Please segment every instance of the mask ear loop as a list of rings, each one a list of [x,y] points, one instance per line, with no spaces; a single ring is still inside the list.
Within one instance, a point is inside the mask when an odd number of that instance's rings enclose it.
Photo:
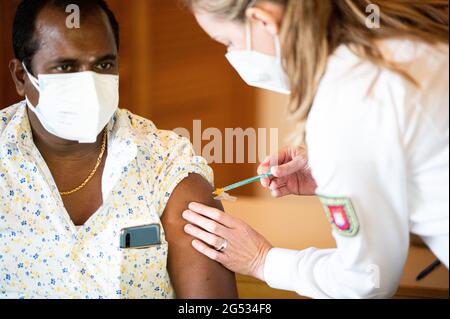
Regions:
[[[281,45],[280,40],[278,35],[276,35],[274,36],[275,40],[275,48],[276,56],[281,62]]]
[[[22,65],[30,81],[37,91],[40,93],[39,83],[38,79],[37,79],[30,73],[25,65],[26,64],[22,62]],[[36,115],[37,113],[36,108],[31,102],[26,95],[25,98],[27,104],[31,111],[33,111]]]
[[[25,65],[26,64],[22,62],[22,65],[25,71],[31,82],[38,92],[40,92],[39,84],[39,80],[30,73]]]
[[[252,51],[252,28],[251,23],[247,18],[246,23],[246,47],[247,51]]]
[[[246,47],[247,51],[251,51],[253,50],[252,45],[252,28],[251,23],[247,18],[246,23]],[[281,45],[280,40],[278,35],[274,35],[274,44],[275,48],[276,56],[280,63],[281,64],[282,57],[281,56]]]

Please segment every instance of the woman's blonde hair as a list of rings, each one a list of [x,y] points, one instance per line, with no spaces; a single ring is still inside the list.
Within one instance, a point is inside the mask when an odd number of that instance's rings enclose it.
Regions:
[[[409,38],[415,40],[424,41],[431,44],[448,43],[449,39],[448,14],[449,3],[445,0],[183,0],[193,11],[200,10],[215,14],[221,19],[245,22],[246,16],[246,9],[251,5],[266,1],[284,5],[285,12],[281,34],[281,39],[283,51],[283,63],[290,80],[292,90],[290,108],[291,113],[299,123],[303,137],[305,124],[315,97],[320,82],[325,72],[329,56],[341,45],[347,45],[359,56],[381,66],[397,72],[413,81],[406,72],[385,58],[376,43],[379,40],[397,38]],[[369,5],[377,5],[380,11],[380,28],[367,28],[366,23],[368,15],[366,11]]]

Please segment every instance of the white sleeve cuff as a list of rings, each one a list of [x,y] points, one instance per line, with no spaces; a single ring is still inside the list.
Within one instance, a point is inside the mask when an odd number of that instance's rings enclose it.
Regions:
[[[300,251],[276,248],[272,248],[269,252],[266,258],[264,268],[264,277],[267,284],[272,288],[291,291],[296,291],[298,273],[299,269],[296,267],[298,266],[301,253]]]

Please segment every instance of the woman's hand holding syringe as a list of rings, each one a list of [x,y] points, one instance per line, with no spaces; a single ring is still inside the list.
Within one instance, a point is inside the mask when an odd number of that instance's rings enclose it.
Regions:
[[[237,198],[228,194],[229,191],[236,189],[257,181],[260,181],[263,187],[270,189],[273,197],[281,197],[289,195],[314,195],[317,185],[308,166],[306,152],[300,148],[296,149],[286,149],[273,156],[269,156],[262,162],[258,168],[258,176],[233,184],[223,188],[218,188],[213,194],[216,200],[221,200],[236,201]]]
[[[262,174],[270,171],[271,176],[266,178],[261,179],[261,183],[264,188],[268,188],[271,192],[272,196],[277,198],[289,195],[302,195],[304,196],[315,195],[317,185],[311,173],[311,171],[308,165],[307,152],[302,148],[287,148],[274,155],[268,157],[262,162],[258,168],[258,173]]]

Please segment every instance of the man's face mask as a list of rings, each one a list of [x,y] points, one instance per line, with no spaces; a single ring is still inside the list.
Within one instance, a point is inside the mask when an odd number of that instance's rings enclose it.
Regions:
[[[229,52],[226,57],[242,78],[248,85],[277,92],[284,94],[291,94],[289,80],[282,65],[280,42],[278,36],[275,36],[275,40],[276,56],[266,55],[252,50],[252,34],[251,25],[248,21],[246,24],[246,36],[247,46],[246,50]]]
[[[99,74],[94,72],[85,72],[62,74],[39,74],[38,79],[29,73],[24,64],[25,69],[30,80],[39,93],[39,101],[37,106],[33,106],[26,96],[26,100],[29,108],[37,117],[45,129],[53,135],[66,140],[77,141],[81,143],[95,143],[98,136],[110,120],[118,108],[119,100],[119,76]]]

